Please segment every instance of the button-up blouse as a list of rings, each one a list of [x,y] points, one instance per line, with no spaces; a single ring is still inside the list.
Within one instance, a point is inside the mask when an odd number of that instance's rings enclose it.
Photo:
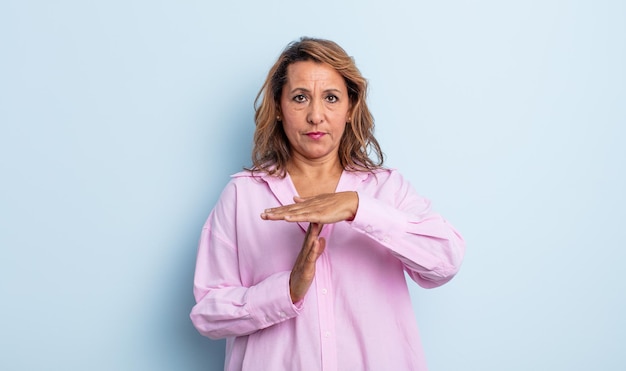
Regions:
[[[260,173],[243,172],[233,175],[203,227],[199,246],[194,283],[194,293],[197,303],[191,311],[192,322],[201,334],[213,339],[227,338],[225,370],[325,370],[427,370],[404,272],[422,287],[433,288],[448,282],[458,272],[464,253],[464,242],[454,228],[439,215],[431,211],[430,202],[417,194],[406,180],[395,170],[380,170],[372,173],[343,171],[336,191],[357,191],[359,200],[358,209],[354,220],[324,225],[320,236],[326,238],[326,247],[316,264],[315,279],[303,300],[295,304],[291,301],[289,287],[290,272],[302,245],[308,224],[262,220],[259,215],[267,208],[290,204],[297,193],[289,175],[283,178]]]

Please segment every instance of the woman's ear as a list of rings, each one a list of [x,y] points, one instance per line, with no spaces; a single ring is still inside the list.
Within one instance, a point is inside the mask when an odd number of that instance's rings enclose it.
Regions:
[[[281,110],[279,105],[276,105],[276,118],[277,122],[282,122],[282,115]]]

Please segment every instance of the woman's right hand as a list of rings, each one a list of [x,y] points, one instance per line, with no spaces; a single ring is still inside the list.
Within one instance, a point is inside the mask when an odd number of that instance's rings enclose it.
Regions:
[[[316,261],[323,252],[325,248],[325,239],[319,237],[324,224],[316,223],[310,223],[304,241],[302,248],[294,264],[290,277],[290,289],[291,299],[293,303],[297,303],[303,299],[312,283],[315,276]]]

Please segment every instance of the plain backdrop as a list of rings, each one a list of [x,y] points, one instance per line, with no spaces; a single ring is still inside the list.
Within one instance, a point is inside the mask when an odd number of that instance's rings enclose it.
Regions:
[[[399,169],[467,239],[467,256],[459,276],[445,286],[431,291],[410,285],[427,357],[432,371],[485,370],[626,370],[626,280],[624,276],[626,217],[626,2],[616,0],[468,1],[384,1],[288,2],[280,0],[219,2],[126,0],[86,1],[1,0],[0,5],[0,364],[1,370],[222,370],[224,342],[202,338],[187,318],[194,301],[191,292],[197,242],[201,227],[230,175],[249,163],[253,124],[253,101],[270,66],[287,43],[304,35],[334,39],[351,54],[370,83],[370,107],[376,117],[376,133],[387,156],[387,166]]]

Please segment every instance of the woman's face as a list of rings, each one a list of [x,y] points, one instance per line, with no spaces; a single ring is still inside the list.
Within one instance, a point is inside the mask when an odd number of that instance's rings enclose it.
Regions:
[[[280,103],[281,113],[284,130],[291,146],[291,153],[293,160],[335,160],[338,156],[338,148],[348,120],[351,106],[346,84],[342,76],[328,64],[318,63],[311,61],[302,61],[288,65],[286,82],[283,87]]]

